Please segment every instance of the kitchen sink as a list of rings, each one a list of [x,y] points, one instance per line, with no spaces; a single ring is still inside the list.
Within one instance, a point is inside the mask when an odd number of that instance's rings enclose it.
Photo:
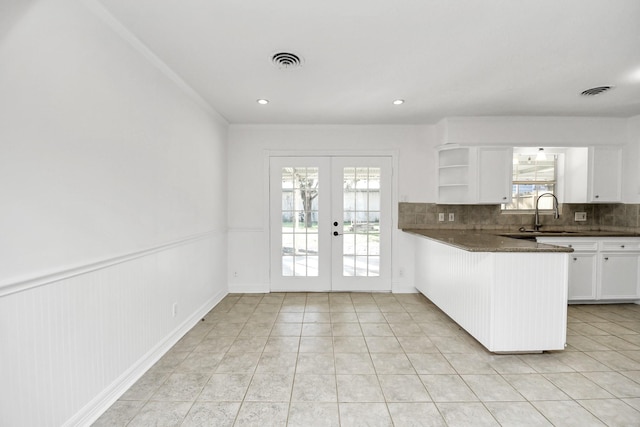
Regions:
[[[577,232],[573,231],[566,231],[546,230],[539,231],[531,230],[527,230],[520,232],[517,234],[522,233],[543,234],[574,234]]]
[[[557,236],[570,235],[579,233],[575,231],[545,230],[536,231],[534,230],[522,230],[524,231],[506,233],[502,233],[499,235],[506,237],[522,239],[535,239],[535,236]]]

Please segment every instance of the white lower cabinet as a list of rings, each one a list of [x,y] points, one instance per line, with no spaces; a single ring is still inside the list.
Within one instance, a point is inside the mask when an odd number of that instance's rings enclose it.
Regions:
[[[599,255],[601,268],[600,273],[600,285],[598,295],[598,299],[634,299],[638,298],[638,271],[640,254],[636,253],[610,253],[604,252]]]
[[[627,238],[605,237],[601,238],[585,237],[572,237],[568,238],[552,237],[539,237],[538,242],[562,246],[571,247],[575,250],[569,257],[568,280],[568,302],[635,300],[640,300],[640,238]]]
[[[568,300],[596,300],[596,282],[597,255],[594,253],[577,253],[575,252],[570,255],[568,274]]]

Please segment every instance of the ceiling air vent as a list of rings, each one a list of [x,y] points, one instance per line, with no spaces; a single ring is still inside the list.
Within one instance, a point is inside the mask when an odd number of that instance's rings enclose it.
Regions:
[[[588,89],[582,92],[581,93],[582,96],[595,96],[610,90],[614,87],[612,86],[599,86],[601,87],[596,87]]]
[[[301,67],[303,61],[301,57],[293,53],[287,52],[279,52],[272,55],[271,59],[274,65],[281,69],[291,69]]]

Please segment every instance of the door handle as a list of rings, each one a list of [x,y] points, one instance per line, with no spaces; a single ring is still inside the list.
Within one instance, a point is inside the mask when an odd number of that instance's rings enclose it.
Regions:
[[[333,224],[334,226],[338,226],[340,224],[336,221],[334,221]]]
[[[333,234],[333,236],[338,236],[341,234],[336,231],[334,231]]]

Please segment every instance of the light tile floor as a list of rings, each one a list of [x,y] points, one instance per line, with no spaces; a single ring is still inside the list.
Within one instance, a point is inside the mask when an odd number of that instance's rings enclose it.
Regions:
[[[494,355],[487,351],[421,294],[330,293],[326,294],[283,293],[279,294],[230,294],[164,356],[93,425],[98,426],[412,426],[640,426],[640,305],[569,305],[566,351],[521,355]]]

